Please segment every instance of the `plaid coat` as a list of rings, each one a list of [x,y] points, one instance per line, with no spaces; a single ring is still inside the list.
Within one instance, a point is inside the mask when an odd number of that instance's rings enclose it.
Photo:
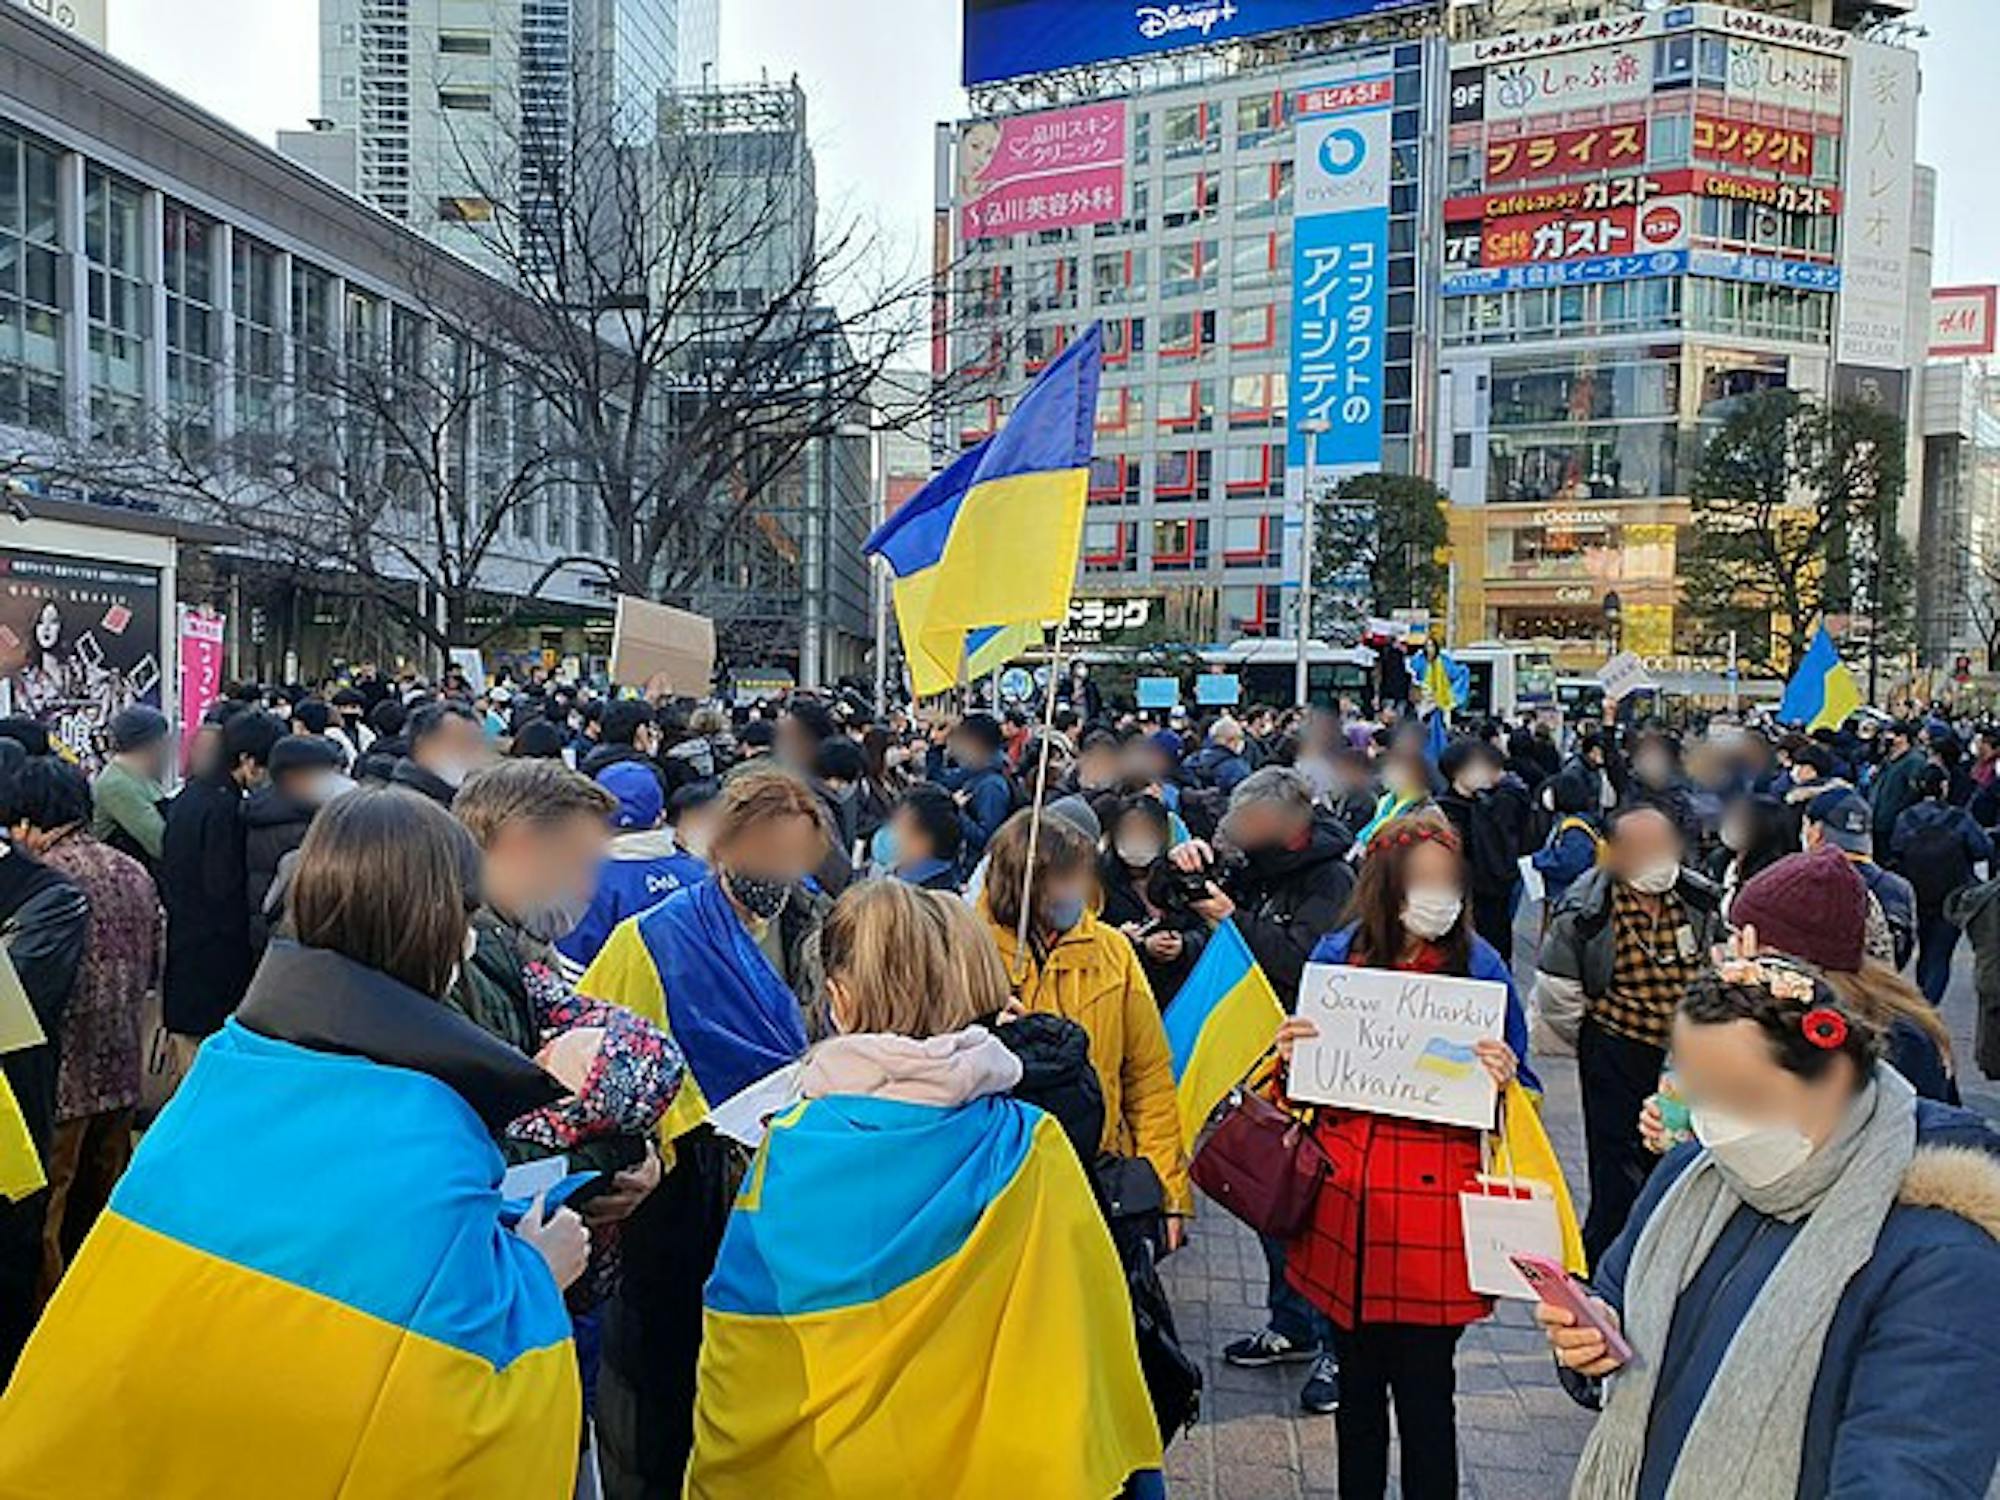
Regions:
[[[1314,1135],[1329,1156],[1333,1169],[1317,1198],[1310,1228],[1287,1246],[1286,1271],[1291,1284],[1340,1328],[1350,1330],[1363,1323],[1459,1326],[1488,1317],[1493,1303],[1469,1288],[1459,1194],[1481,1169],[1480,1131],[1376,1114],[1321,1108],[1312,1111]],[[1525,1019],[1502,960],[1476,939],[1471,977],[1509,982],[1506,1038],[1522,1061],[1523,1082],[1538,1086],[1526,1063]],[[1346,963],[1351,931],[1326,937],[1314,955],[1314,962]]]

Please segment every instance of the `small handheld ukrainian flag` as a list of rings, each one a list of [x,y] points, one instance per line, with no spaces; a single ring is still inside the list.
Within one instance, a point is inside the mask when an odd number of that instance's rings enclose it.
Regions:
[[[1781,723],[1802,725],[1809,732],[1825,727],[1837,728],[1865,702],[1851,668],[1847,668],[1826,626],[1822,623],[1786,689],[1776,716]]]
[[[1100,327],[1094,324],[1023,393],[1000,433],[960,457],[869,538],[864,552],[884,557],[895,576],[894,601],[916,692],[922,697],[954,686],[969,655],[976,671],[999,664],[1028,642],[1029,627],[1066,615],[1080,549],[1102,361]]]
[[[1208,1116],[1269,1050],[1285,1014],[1275,992],[1233,921],[1225,921],[1212,933],[1198,963],[1163,1015],[1176,1081],[1184,1143],[1191,1150]]]

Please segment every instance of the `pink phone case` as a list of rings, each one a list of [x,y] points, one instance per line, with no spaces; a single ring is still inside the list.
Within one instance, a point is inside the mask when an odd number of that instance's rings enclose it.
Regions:
[[[1511,1262],[1544,1304],[1569,1311],[1576,1318],[1578,1326],[1588,1326],[1604,1335],[1609,1355],[1629,1365],[1635,1353],[1620,1332],[1594,1305],[1585,1291],[1558,1262],[1540,1255],[1518,1253],[1508,1256]]]

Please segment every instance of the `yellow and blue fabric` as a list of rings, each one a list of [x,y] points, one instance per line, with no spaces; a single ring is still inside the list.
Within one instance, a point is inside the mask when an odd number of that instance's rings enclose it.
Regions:
[[[811,1099],[776,1119],[741,1189],[707,1288],[688,1494],[694,1500],[812,1500],[867,1496],[1007,1500],[1026,1495],[1109,1500],[1136,1477],[1135,1492],[1160,1494],[1161,1441],[1139,1363],[1130,1300],[1116,1253],[1075,1154],[1052,1116],[999,1096],[946,1108],[867,1096]]]
[[[1043,626],[1037,621],[1002,627],[991,627],[967,633],[965,640],[965,669],[968,680],[985,676],[1004,667],[1042,642]]]
[[[47,1185],[41,1160],[24,1114],[4,1072],[0,1072],[0,1199],[20,1202]]]
[[[1822,623],[1788,685],[1776,714],[1780,723],[1801,726],[1807,731],[1839,727],[1865,703],[1856,678],[1842,659],[1830,633]]]
[[[915,692],[925,696],[952,688],[969,651],[986,651],[990,670],[993,632],[1065,616],[1081,547],[1102,362],[1101,328],[1094,324],[1023,393],[1000,432],[960,457],[867,539],[865,552],[885,559],[895,577],[894,598]]]
[[[173,1102],[151,1131],[51,1303],[0,1406],[0,1495],[184,1500],[316,1495],[361,1500],[569,1496],[573,1485],[581,1398],[567,1312],[540,1253],[501,1225],[502,1160],[478,1115],[450,1086],[424,1073],[270,1039],[232,1021],[205,1045]]]
[[[712,1108],[802,1056],[808,1042],[798,1001],[731,907],[717,879],[711,878],[620,924],[577,984],[579,994],[627,1007],[665,1031],[684,1054],[688,1070],[660,1129],[668,1143],[703,1123]]]
[[[1210,1114],[1270,1048],[1285,1012],[1274,990],[1233,921],[1226,921],[1213,932],[1200,959],[1163,1015],[1176,1083],[1183,1139],[1190,1151]]]

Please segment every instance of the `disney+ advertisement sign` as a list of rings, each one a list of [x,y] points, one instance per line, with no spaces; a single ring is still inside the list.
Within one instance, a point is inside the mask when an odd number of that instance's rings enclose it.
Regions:
[[[966,0],[964,15],[964,84],[973,86],[1041,72],[1359,18],[1434,4],[1436,0]]]

